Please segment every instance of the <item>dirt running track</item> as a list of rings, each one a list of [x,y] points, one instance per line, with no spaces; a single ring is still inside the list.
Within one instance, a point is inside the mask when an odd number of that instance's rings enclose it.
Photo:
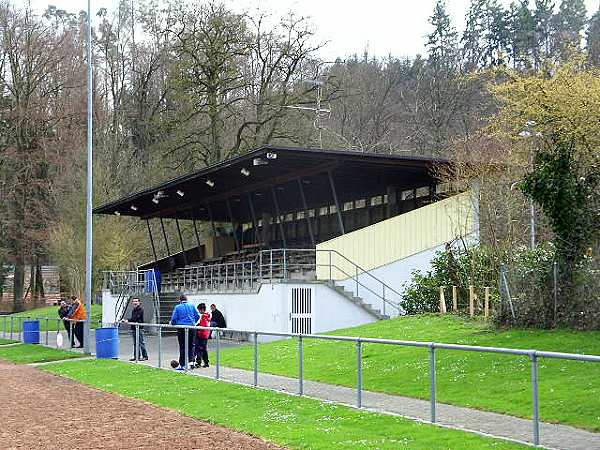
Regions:
[[[31,450],[86,449],[120,450],[149,449],[189,450],[196,449],[278,449],[279,447],[256,438],[184,416],[176,412],[90,388],[70,380],[46,373],[32,367],[15,365],[0,361],[0,450],[23,449]]]

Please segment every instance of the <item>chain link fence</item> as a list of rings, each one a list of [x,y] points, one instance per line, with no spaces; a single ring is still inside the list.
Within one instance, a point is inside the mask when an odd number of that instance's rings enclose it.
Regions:
[[[520,265],[504,264],[500,266],[499,280],[500,308],[496,318],[500,323],[528,327],[569,327],[579,329],[600,329],[600,263],[590,259],[585,261],[574,271],[570,271],[563,265],[555,261],[547,261],[534,265]]]

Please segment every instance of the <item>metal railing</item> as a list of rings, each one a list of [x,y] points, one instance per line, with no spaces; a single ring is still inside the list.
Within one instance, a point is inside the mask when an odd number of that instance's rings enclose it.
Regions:
[[[177,292],[181,291],[190,292],[253,292],[258,289],[259,273],[254,260],[187,267],[163,275],[161,287],[162,292]]]
[[[579,354],[520,349],[493,347],[485,347],[469,345],[414,341],[356,337],[276,332],[210,327],[169,325],[140,323],[126,325],[134,325],[136,329],[135,337],[139,337],[139,327],[158,328],[158,358],[157,367],[162,368],[162,329],[207,330],[215,331],[215,379],[221,379],[221,364],[220,360],[221,346],[220,331],[247,333],[252,336],[253,346],[253,386],[257,387],[259,380],[259,337],[264,336],[297,339],[298,343],[298,395],[304,395],[304,341],[308,339],[347,342],[355,342],[356,362],[356,407],[363,408],[363,402],[363,344],[376,344],[408,347],[427,348],[429,353],[430,423],[437,423],[437,381],[436,356],[438,350],[447,350],[511,355],[529,357],[531,364],[532,407],[532,435],[533,441],[536,446],[540,444],[540,417],[539,386],[538,371],[540,358],[570,360],[600,363],[600,356]],[[186,331],[185,361],[190,361],[187,338],[188,334]],[[135,346],[136,362],[139,356],[139,343],[136,338]],[[118,327],[122,324],[112,324]],[[187,366],[183,369],[188,370]]]
[[[253,386],[259,386],[259,336],[298,339],[298,395],[304,395],[304,342],[308,339],[344,342],[351,342],[355,344],[356,364],[356,407],[363,408],[363,356],[362,352],[364,344],[377,344],[404,347],[414,347],[428,349],[429,359],[430,423],[437,423],[437,376],[436,359],[438,350],[445,350],[500,354],[528,357],[531,364],[532,408],[532,438],[536,446],[540,444],[540,417],[539,386],[538,371],[540,358],[569,360],[600,363],[600,356],[558,352],[540,351],[532,349],[518,349],[416,341],[342,336],[290,333],[210,327],[154,324],[146,323],[128,323],[120,322],[105,325],[120,326],[135,326],[135,360],[139,361],[139,327],[158,329],[158,356],[157,367],[162,368],[162,349],[163,329],[172,330],[208,330],[215,331],[215,379],[221,379],[221,342],[220,331],[247,333],[252,336],[253,346]],[[26,319],[25,317],[4,316],[4,338],[7,334],[7,321],[10,317],[12,338],[12,324],[14,319]],[[186,332],[185,361],[190,361],[188,350],[188,332]],[[53,320],[59,322],[63,319],[47,318],[35,319],[38,320]],[[48,329],[46,325],[46,345],[48,345]],[[183,370],[188,370],[187,365]]]
[[[356,297],[376,302],[382,314],[394,316],[405,314],[401,304],[401,294],[395,289],[369,271],[356,264],[336,250],[300,249],[271,249],[261,251],[252,259],[223,263],[186,267],[162,275],[161,292],[214,293],[239,293],[258,292],[260,284],[301,280],[315,280],[326,281],[332,285],[346,288]],[[129,272],[105,272],[105,287],[122,294],[124,288],[131,286],[135,289],[144,289],[147,282],[141,274],[151,271],[133,271]]]
[[[115,303],[115,307],[114,316],[117,321],[121,319],[125,313],[131,297],[136,294],[151,294],[155,312],[155,321],[160,322],[160,298],[158,288],[158,281],[154,269],[147,270],[125,271],[103,271],[104,282],[103,287],[110,290],[113,293],[117,293],[119,297]]]
[[[382,314],[386,316],[391,308],[391,315],[401,315],[405,313],[401,306],[402,296],[398,291],[382,280],[352,261],[336,250],[330,249],[273,249],[261,251],[259,255],[260,274],[262,279],[279,280],[302,279],[302,275],[295,277],[299,272],[308,273],[314,273],[313,278],[322,280],[341,287],[348,287],[354,296],[361,298],[368,297],[373,300],[379,302]],[[320,258],[321,254],[326,257]]]
[[[85,323],[85,320],[79,320],[62,318],[58,318],[22,316],[4,315],[3,320],[2,337],[6,339],[25,342],[25,332],[23,323],[27,321],[40,321],[40,330],[39,328],[40,338],[39,343],[45,343],[46,346],[49,346],[51,332],[59,333],[64,326],[63,322],[69,322],[69,330],[65,329],[69,338],[69,343],[65,348],[71,349],[75,348],[74,344],[75,338],[75,327],[77,323]],[[56,323],[56,329],[50,329],[50,323]],[[60,348],[58,339],[55,342],[55,348]],[[41,336],[45,333],[45,339]],[[45,326],[41,326],[42,322]]]

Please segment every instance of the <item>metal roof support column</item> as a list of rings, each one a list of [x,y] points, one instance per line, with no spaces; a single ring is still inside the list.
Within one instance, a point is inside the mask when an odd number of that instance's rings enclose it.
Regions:
[[[258,229],[258,225],[257,221],[254,207],[252,199],[252,194],[250,191],[247,195],[249,204],[250,211],[251,213],[255,240],[254,242],[255,244],[259,243]]]
[[[161,216],[160,220],[163,236],[164,238],[167,251],[167,256],[170,256],[171,254],[165,230],[163,218]]]
[[[330,185],[335,205],[339,224],[341,233],[345,235],[345,232],[342,214],[340,207],[336,190],[331,170],[327,170]]]
[[[207,203],[206,206],[209,217],[210,220],[214,238],[214,247],[213,252],[215,252],[215,249],[217,254],[220,254],[220,249],[219,242],[218,242],[216,229],[213,217],[212,210],[210,206],[210,203]],[[215,256],[217,255],[213,255],[213,257]]]
[[[184,261],[184,265],[187,266],[188,262],[187,261],[187,256],[185,250],[184,244],[178,218],[176,214],[175,223],[176,221],[176,226],[179,238]]]
[[[313,248],[316,245],[311,220],[309,216],[307,202],[301,178],[296,181],[298,182],[299,190],[302,202],[304,212],[304,216],[306,220],[309,234]]]
[[[284,227],[277,199],[275,190],[273,186],[271,186],[271,191],[273,199],[275,210],[276,215],[277,215],[279,226],[284,248],[287,248],[287,243],[285,235]]]
[[[195,235],[198,248],[199,257],[200,259],[199,260],[201,261],[205,258],[201,249],[201,245],[195,217],[193,216],[192,218]]]
[[[234,220],[230,203],[229,199],[226,199],[226,204],[228,212],[229,217],[232,225],[232,229],[235,245],[238,252],[241,251],[241,248],[239,240],[237,234],[236,229],[234,226]]]
[[[152,249],[154,260],[155,263],[157,260],[157,256],[155,246],[151,229],[149,222],[149,219],[146,219],[147,229],[148,229],[149,237]]]

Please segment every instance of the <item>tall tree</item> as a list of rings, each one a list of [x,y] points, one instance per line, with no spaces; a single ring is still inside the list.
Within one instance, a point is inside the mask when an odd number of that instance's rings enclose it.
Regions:
[[[586,17],[586,9],[584,0],[562,0],[560,4],[558,13],[554,17],[556,33],[556,39],[557,53],[562,60],[568,59],[570,55],[570,49],[573,48],[579,49],[581,45],[582,33],[587,20]]]
[[[82,117],[80,106],[69,99],[69,93],[76,90],[82,79],[82,50],[78,43],[80,37],[78,24],[74,17],[54,8],[49,10],[43,17],[37,17],[28,9],[21,10],[0,3],[0,91],[2,95],[0,107],[0,166],[2,209],[1,219],[10,245],[10,256],[15,266],[13,291],[16,311],[23,309],[25,268],[27,262],[38,268],[40,259],[45,253],[48,240],[47,226],[54,209],[51,193],[53,176],[59,162],[65,157],[64,143]],[[34,269],[31,276],[33,282],[38,277]],[[41,283],[30,283],[39,287]]]
[[[529,0],[521,0],[517,3],[511,4],[511,12],[512,52],[513,67],[525,70],[529,69],[535,65],[535,57],[537,46],[535,32],[535,21],[532,13],[529,8]]]
[[[598,67],[600,67],[600,8],[590,19],[588,28],[586,32],[586,44],[588,60],[591,65]]]
[[[536,45],[534,49],[535,66],[538,68],[542,66],[543,62],[551,56],[553,48],[554,28],[554,21],[553,21],[555,5],[553,0],[535,0],[535,10],[533,16],[535,23],[535,37]]]

